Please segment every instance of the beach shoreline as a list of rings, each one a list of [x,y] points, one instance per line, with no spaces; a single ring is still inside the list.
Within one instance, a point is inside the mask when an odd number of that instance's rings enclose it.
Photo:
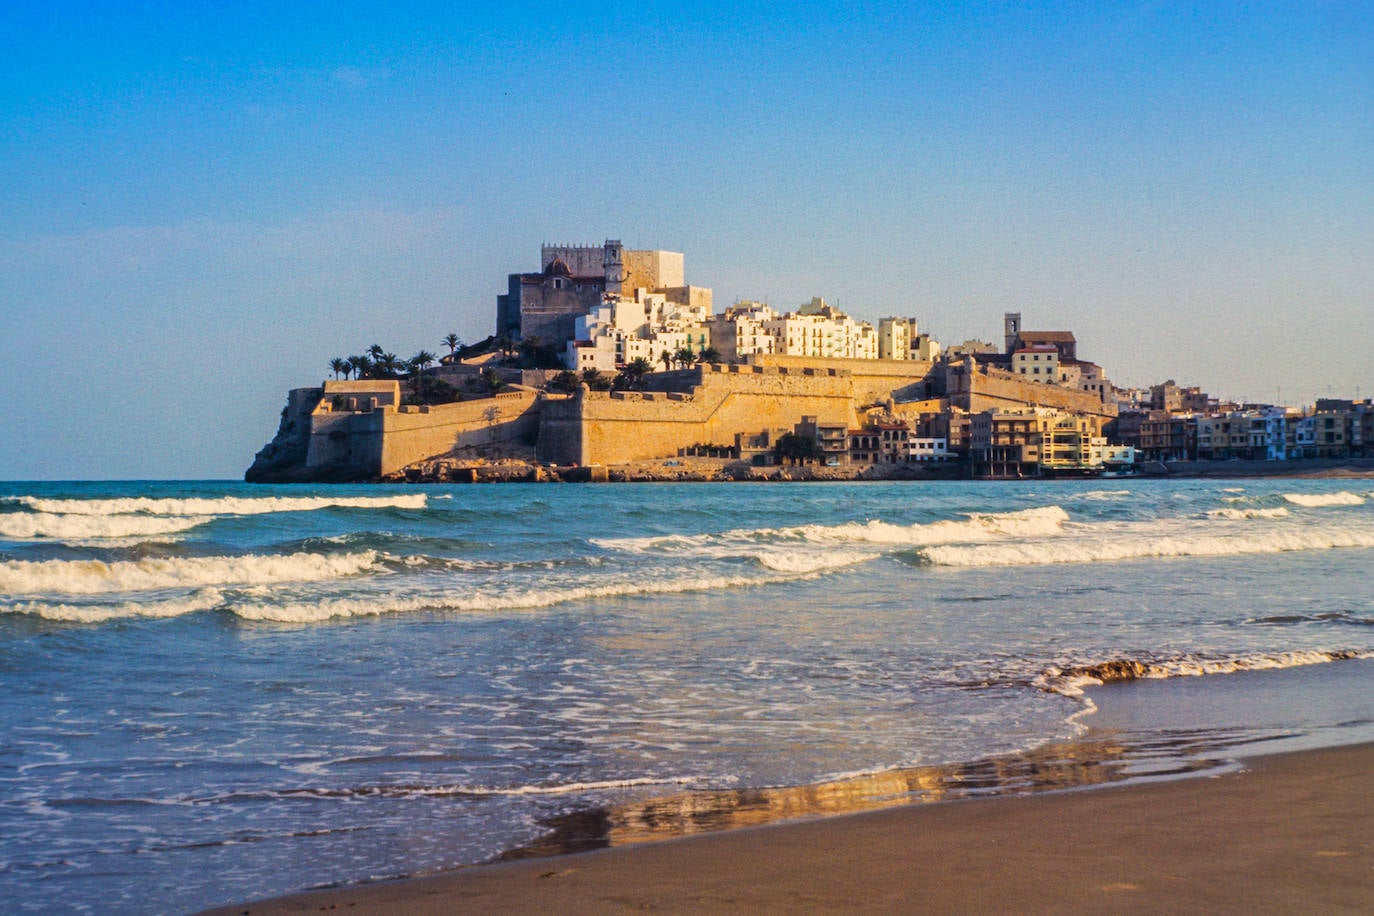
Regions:
[[[481,866],[414,879],[317,891],[209,911],[218,914],[281,914],[343,909],[364,913],[709,911],[752,912],[847,911],[876,912],[1062,912],[1215,910],[1224,912],[1367,911],[1374,902],[1374,743],[1250,757],[1239,770],[1212,777],[1134,783],[1098,789],[904,807],[829,819],[816,819],[574,855]]]
[[[1365,657],[1285,668],[1263,668],[1202,677],[1127,677],[1086,686],[1080,735],[1021,752],[962,763],[910,767],[799,786],[676,793],[580,811],[546,822],[546,834],[489,862],[421,876],[314,890],[211,911],[255,916],[341,909],[367,913],[531,912],[596,913],[638,910],[760,912],[1059,912],[1218,910],[1255,912],[1366,911],[1374,904],[1374,741],[1369,723],[1361,725],[1374,659]],[[1320,704],[1335,727],[1294,729],[1293,709]]]

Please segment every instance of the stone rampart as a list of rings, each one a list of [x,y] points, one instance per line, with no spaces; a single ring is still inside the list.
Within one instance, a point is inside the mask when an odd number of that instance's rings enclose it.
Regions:
[[[706,366],[699,383],[688,392],[593,392],[584,389],[579,395],[565,399],[545,398],[539,443],[540,459],[566,464],[611,464],[676,455],[680,449],[699,444],[733,445],[736,433],[756,433],[765,429],[790,429],[805,416],[814,416],[823,424],[851,426],[855,423],[852,374],[836,369],[749,366]]]
[[[899,402],[925,399],[937,393],[937,385],[931,374],[933,365],[930,361],[827,358],[773,354],[760,354],[752,357],[753,364],[765,367],[794,370],[809,368],[846,372],[851,376],[852,393],[858,407],[885,402],[889,397]]]
[[[382,476],[417,461],[463,447],[504,442],[534,443],[538,428],[537,392],[522,389],[478,400],[430,406],[381,407],[365,411],[334,411],[328,401],[322,401],[311,416],[309,442],[304,464],[307,471],[364,479]]]
[[[538,393],[530,390],[500,393],[490,398],[434,406],[402,407],[399,411],[383,413],[382,436],[377,473],[382,476],[414,462],[459,448],[505,442],[511,443],[534,444],[538,432],[539,416]]]
[[[1002,370],[983,366],[972,368],[967,363],[951,367],[947,377],[947,393],[951,403],[971,413],[976,413],[995,408],[1012,408],[1028,406],[1041,406],[1102,417],[1112,417],[1117,414],[1114,405],[1104,404],[1096,393],[1028,380],[1023,376]]]

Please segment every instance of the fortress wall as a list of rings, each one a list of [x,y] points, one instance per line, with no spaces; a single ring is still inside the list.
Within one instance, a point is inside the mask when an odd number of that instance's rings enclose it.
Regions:
[[[546,401],[540,437],[540,458],[561,463],[608,464],[675,456],[681,448],[702,443],[733,445],[736,433],[756,433],[764,429],[791,428],[805,416],[816,416],[822,424],[855,425],[850,375],[837,371],[784,371],[748,366],[744,367],[714,367],[702,374],[702,383],[689,393],[611,392],[583,392],[579,398]]]
[[[773,354],[760,354],[753,357],[753,364],[765,367],[794,370],[809,368],[847,372],[852,376],[853,396],[858,406],[880,403],[891,397],[898,401],[920,400],[931,396],[935,393],[926,383],[934,364],[928,361],[827,358]]]
[[[400,411],[383,413],[382,435],[375,474],[386,474],[410,464],[457,448],[501,442],[533,443],[538,432],[539,412],[536,391],[521,391],[498,394],[494,397],[451,404],[404,408]]]
[[[360,477],[373,475],[380,460],[382,436],[382,418],[386,415],[381,411],[362,413],[340,412],[318,409],[310,416],[310,432],[305,464],[307,468],[323,468],[333,466],[345,466],[353,468]]]
[[[1025,380],[1024,376],[990,368],[986,373],[980,372],[967,376],[966,398],[968,402],[965,408],[972,412],[979,412],[993,408],[1021,406],[1029,404],[1107,417],[1116,416],[1115,408],[1102,402],[1096,393]]]

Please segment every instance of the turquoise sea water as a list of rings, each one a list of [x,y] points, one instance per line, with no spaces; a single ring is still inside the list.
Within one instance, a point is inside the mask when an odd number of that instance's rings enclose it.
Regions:
[[[1188,677],[1203,698],[1152,717],[1144,680],[1119,695],[1133,748],[1125,769],[1145,773],[1188,768],[1174,759],[1273,742],[1342,743],[1374,737],[1360,703],[1374,667],[1374,647],[1374,481],[1252,481],[259,487],[235,483],[0,484],[0,895],[14,911],[179,912],[320,885],[412,874],[479,862],[533,844],[592,810],[640,811],[665,798],[687,808],[714,798],[783,798],[788,788],[826,782],[857,785],[914,767],[972,784],[986,761],[1028,760],[1078,739],[1092,721],[1091,666],[1126,659],[1151,678]],[[1224,708],[1228,671],[1273,668],[1273,681]]]

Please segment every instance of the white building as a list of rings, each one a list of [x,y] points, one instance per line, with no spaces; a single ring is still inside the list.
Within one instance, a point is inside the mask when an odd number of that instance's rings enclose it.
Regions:
[[[796,312],[776,317],[764,323],[764,327],[774,340],[774,352],[778,354],[826,358],[878,359],[878,339],[872,325],[854,320],[825,303],[823,299],[815,298]]]

